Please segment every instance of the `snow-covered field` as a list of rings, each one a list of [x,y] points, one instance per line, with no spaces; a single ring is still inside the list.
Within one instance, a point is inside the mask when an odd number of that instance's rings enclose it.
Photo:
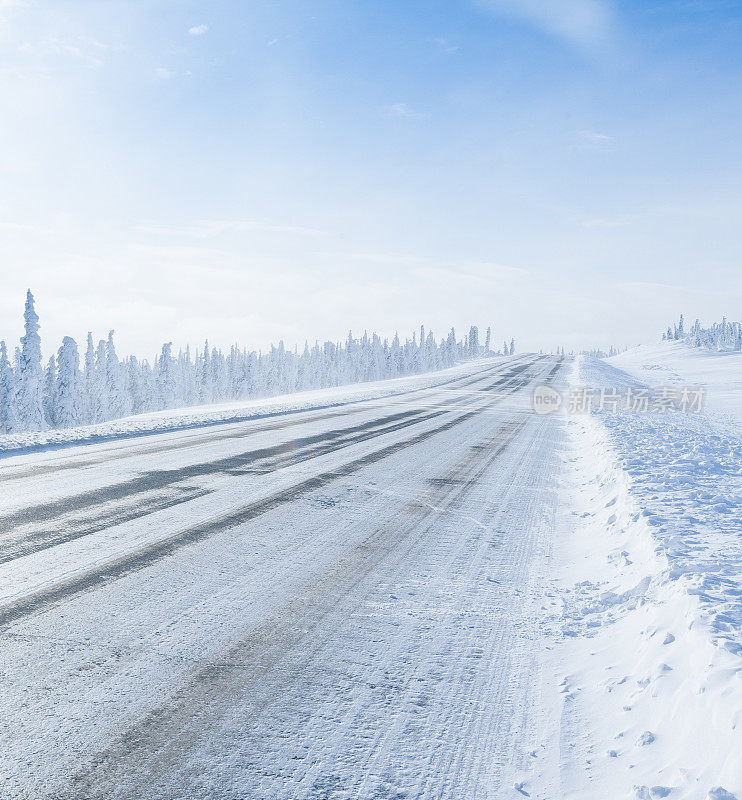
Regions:
[[[742,354],[691,350],[672,342],[652,347],[640,347],[604,362],[584,357],[576,365],[572,384],[591,387],[704,385],[708,393],[705,414],[651,414],[607,413],[571,418],[566,461],[573,468],[562,507],[559,585],[561,605],[552,618],[564,641],[553,655],[562,698],[562,792],[570,798],[742,798],[742,446],[739,423],[742,410]]]
[[[18,440],[0,460],[0,632],[2,798],[222,800],[393,798],[557,798],[742,799],[742,509],[740,428],[742,358],[665,343],[604,361],[528,355],[469,363],[451,371],[234,406],[157,414],[64,433],[68,440]],[[534,387],[546,383],[563,392],[568,384],[600,387],[705,385],[708,393],[704,414],[534,414],[530,405]]]
[[[742,355],[738,352],[716,352],[705,349],[691,348],[680,342],[661,342],[654,345],[645,345],[636,347],[610,359],[607,363],[629,374],[638,382],[648,386],[673,386],[682,385],[705,386],[708,391],[705,404],[706,410],[716,419],[721,418],[742,425]]]

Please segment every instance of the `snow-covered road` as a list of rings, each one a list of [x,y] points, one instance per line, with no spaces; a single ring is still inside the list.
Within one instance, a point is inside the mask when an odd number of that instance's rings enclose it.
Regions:
[[[0,593],[3,773],[0,794],[15,798],[399,798],[496,798],[512,794],[539,754],[541,776],[559,770],[543,743],[550,735],[540,718],[540,620],[550,599],[548,575],[564,420],[530,412],[532,385],[562,380],[563,364],[556,357],[525,357],[485,366],[448,384],[350,405],[10,458],[0,461]]]

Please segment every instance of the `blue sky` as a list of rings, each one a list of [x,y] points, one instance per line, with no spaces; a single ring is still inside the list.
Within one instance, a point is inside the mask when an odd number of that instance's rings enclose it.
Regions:
[[[180,346],[203,339],[260,346],[282,337],[291,345],[305,337],[340,338],[348,330],[409,331],[422,321],[441,335],[449,325],[492,325],[497,340],[514,334],[523,348],[629,344],[650,338],[680,311],[706,319],[740,316],[742,293],[739,265],[742,200],[742,3],[722,0],[614,3],[609,0],[453,0],[446,2],[316,2],[151,2],[0,0],[0,337],[16,341],[25,287],[35,289],[48,351],[67,333],[81,339],[89,328],[99,337],[115,327],[120,349],[148,355],[166,338]]]

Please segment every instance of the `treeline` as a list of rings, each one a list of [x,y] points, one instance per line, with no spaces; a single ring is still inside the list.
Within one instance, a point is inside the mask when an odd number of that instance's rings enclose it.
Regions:
[[[465,360],[492,354],[489,328],[481,345],[477,326],[472,326],[464,340],[457,340],[453,328],[445,339],[438,340],[421,326],[420,335],[401,343],[397,334],[390,343],[373,334],[357,339],[350,334],[344,343],[305,344],[303,352],[287,350],[282,342],[263,353],[232,346],[228,354],[208,345],[192,354],[189,347],[174,355],[170,341],[152,362],[132,356],[120,360],[115,348],[113,331],[96,345],[89,332],[82,362],[75,339],[65,336],[58,351],[43,367],[39,321],[30,289],[27,293],[24,316],[25,333],[11,360],[4,342],[0,342],[0,433],[32,431],[103,422],[139,413],[220,402],[272,396],[304,390],[403,376],[450,367]],[[513,355],[516,346],[512,339],[501,352]]]
[[[612,357],[619,354],[619,349],[612,345],[610,345],[607,351],[601,348],[587,349],[580,350],[581,355],[585,355],[603,359]],[[564,350],[562,347],[562,355],[564,355]]]
[[[724,317],[720,323],[714,323],[709,327],[703,328],[697,318],[690,329],[686,330],[684,317],[681,313],[679,322],[668,327],[662,334],[662,340],[682,340],[692,347],[705,348],[720,351],[742,351],[742,323],[729,321]]]

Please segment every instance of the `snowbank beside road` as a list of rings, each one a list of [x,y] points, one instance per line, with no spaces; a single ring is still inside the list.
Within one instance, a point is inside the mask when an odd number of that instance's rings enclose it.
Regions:
[[[633,348],[602,362],[603,367],[610,365],[627,373],[646,386],[700,385],[707,389],[706,410],[713,414],[724,414],[742,425],[742,352],[716,352],[698,348],[691,348],[684,342],[667,341],[652,345],[644,345]]]
[[[99,424],[44,431],[0,435],[0,457],[78,444],[91,444],[143,435],[158,434],[218,424],[237,423],[274,415],[320,409],[378,399],[438,386],[473,375],[497,363],[511,360],[505,357],[492,357],[467,362],[448,369],[400,378],[295,393],[246,401],[181,408],[136,415]]]
[[[561,571],[563,609],[555,620],[565,643],[559,656],[564,747],[563,789],[568,796],[591,798],[742,798],[742,490],[741,483],[742,445],[733,421],[717,415],[605,413],[591,416],[574,416],[569,423],[573,436],[569,459],[574,480],[563,508],[563,528],[568,531]],[[606,362],[585,358],[578,363],[573,382],[580,386],[609,387],[632,380],[617,373],[618,364],[631,365],[642,383],[655,386],[698,381],[702,373],[711,398],[720,396],[721,385],[730,396],[740,384],[742,356],[724,357],[725,370],[717,369],[713,353],[700,360],[668,345],[669,363],[648,349]],[[742,409],[742,391],[736,399]]]

